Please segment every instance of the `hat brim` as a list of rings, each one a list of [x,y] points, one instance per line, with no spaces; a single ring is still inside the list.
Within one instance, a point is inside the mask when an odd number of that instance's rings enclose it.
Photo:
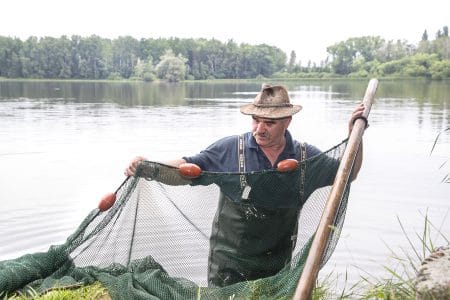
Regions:
[[[262,118],[275,119],[279,119],[291,116],[299,112],[303,107],[299,105],[294,105],[287,107],[259,107],[252,104],[247,104],[240,107],[241,113],[258,117]]]

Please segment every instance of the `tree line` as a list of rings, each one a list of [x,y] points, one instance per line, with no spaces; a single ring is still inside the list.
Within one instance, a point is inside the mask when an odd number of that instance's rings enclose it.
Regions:
[[[404,40],[388,41],[378,36],[370,36],[351,38],[327,47],[328,58],[317,65],[309,63],[305,68],[295,62],[295,52],[292,52],[286,69],[274,75],[281,77],[311,77],[338,76],[361,77],[423,77],[435,79],[441,79],[450,78],[450,41],[448,33],[448,27],[444,25],[443,29],[438,31],[434,40],[429,40],[427,30],[425,30],[419,43],[415,45]]]
[[[427,30],[422,34],[422,38],[416,46],[405,41],[387,41],[377,36],[351,38],[327,47],[328,57],[318,64],[309,62],[304,66],[301,61],[296,61],[296,54],[293,50],[288,57],[280,48],[266,44],[252,45],[244,43],[238,44],[232,40],[224,42],[213,39],[148,38],[138,40],[130,36],[107,39],[94,35],[87,37],[77,36],[46,37],[38,38],[33,36],[23,41],[17,38],[0,36],[0,77],[11,78],[87,79],[132,79],[150,81],[161,79],[171,81],[213,79],[222,79],[286,77],[319,77],[336,76],[367,77],[402,76],[425,77],[437,79],[450,78],[450,45],[447,25],[436,33],[435,40],[429,40]]]
[[[264,44],[259,45],[237,44],[233,40],[223,43],[217,40],[197,39],[162,38],[154,39],[150,38],[138,40],[129,36],[121,37],[112,40],[93,35],[88,37],[74,36],[69,37],[63,36],[59,38],[49,37],[38,38],[31,37],[24,41],[17,38],[0,36],[0,76],[10,78],[47,78],[70,79],[97,79],[140,78],[146,80],[152,80],[156,78],[167,79],[173,81],[181,79],[240,78],[254,78],[258,76],[270,77],[273,73],[280,70],[285,66],[286,55],[283,51],[276,47]]]

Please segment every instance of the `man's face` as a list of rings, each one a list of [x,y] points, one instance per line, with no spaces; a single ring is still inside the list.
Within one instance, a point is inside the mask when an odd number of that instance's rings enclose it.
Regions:
[[[253,115],[252,128],[252,133],[256,140],[257,144],[263,147],[267,147],[280,145],[285,141],[283,140],[285,131],[288,127],[291,121],[292,117],[289,117],[281,119],[272,119],[260,118]]]

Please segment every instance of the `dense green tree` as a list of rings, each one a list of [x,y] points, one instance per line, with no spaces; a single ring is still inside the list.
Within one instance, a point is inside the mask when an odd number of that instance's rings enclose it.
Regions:
[[[331,65],[335,74],[346,75],[356,71],[352,68],[353,64],[353,60],[357,58],[362,58],[366,62],[374,60],[383,48],[384,44],[384,40],[376,35],[375,37],[367,36],[366,37],[352,38],[328,47],[327,51],[332,57]]]
[[[20,57],[20,51],[22,47],[22,41],[16,38],[12,38],[0,37],[0,76],[15,78],[18,77],[22,77],[22,69]]]
[[[158,78],[166,80],[170,82],[176,82],[184,80],[185,76],[186,66],[185,67],[186,59],[181,56],[182,55],[175,56],[172,50],[167,50],[165,54],[160,58],[160,61],[156,67],[156,71]]]
[[[152,59],[153,63],[158,64],[160,60],[160,59],[164,54],[170,47],[167,39],[160,38],[156,39],[150,39],[152,38],[148,39],[141,39],[140,44],[141,54],[141,58],[144,59]]]
[[[37,72],[38,72],[37,55],[36,49],[38,48],[38,41],[37,37],[32,36],[27,39],[23,44],[21,51],[22,76],[25,78],[29,78],[34,77]]]
[[[35,50],[35,57],[37,60],[37,67],[38,73],[36,77],[41,78],[71,78],[71,70],[70,66],[71,62],[70,47],[70,42],[66,36],[60,38],[48,37],[44,37],[40,39]]]
[[[55,60],[55,67],[58,71],[55,78],[67,79],[72,77],[71,70],[71,41],[65,36],[64,36],[56,40],[54,52],[57,54],[53,59]]]
[[[205,48],[205,59],[208,67],[209,73],[209,78],[225,78],[225,74],[223,71],[224,52],[224,47],[222,43],[217,40],[213,39],[207,42],[207,48]]]
[[[354,48],[356,51],[356,55],[357,57],[361,56],[366,62],[374,60],[377,54],[385,43],[384,39],[378,36],[366,36],[368,37],[355,38],[351,40],[353,40]]]
[[[140,45],[139,41],[129,35],[124,37],[119,37],[113,41],[112,46],[112,67],[115,72],[119,73],[121,77],[125,78],[129,78],[133,73],[134,68],[140,55]]]
[[[239,68],[239,47],[237,43],[232,40],[229,40],[224,47],[224,56],[223,67],[225,78],[231,78],[235,79],[240,77]]]
[[[336,74],[345,75],[351,73],[353,60],[357,52],[345,42],[340,42],[328,47],[327,51],[332,57],[331,67]]]
[[[92,79],[103,79],[107,77],[109,73],[108,68],[108,59],[112,61],[111,53],[106,50],[111,48],[109,40],[105,40],[97,36],[93,35],[89,37],[78,39],[78,37],[71,39],[76,43],[74,49],[76,49],[75,56],[75,60],[73,68],[77,70],[76,76],[77,78]]]

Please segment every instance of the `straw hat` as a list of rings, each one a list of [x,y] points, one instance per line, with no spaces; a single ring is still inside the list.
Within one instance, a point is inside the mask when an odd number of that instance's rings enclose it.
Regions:
[[[299,105],[291,105],[289,97],[286,87],[279,85],[273,85],[265,83],[261,87],[261,92],[257,95],[252,104],[247,104],[240,107],[241,113],[258,117],[272,119],[278,119],[288,117],[293,115],[301,110],[303,108]]]

